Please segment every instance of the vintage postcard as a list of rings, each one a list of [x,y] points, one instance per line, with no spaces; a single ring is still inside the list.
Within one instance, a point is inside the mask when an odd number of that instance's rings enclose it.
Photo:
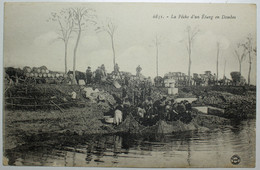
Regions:
[[[256,4],[202,4],[97,2],[64,3],[50,2],[5,2],[4,7],[4,33],[3,48],[4,52],[3,87],[3,166],[121,167],[176,168],[254,168],[256,161],[256,48]]]

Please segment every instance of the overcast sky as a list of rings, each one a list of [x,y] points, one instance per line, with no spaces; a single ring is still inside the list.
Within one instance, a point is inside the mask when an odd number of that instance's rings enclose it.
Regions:
[[[219,77],[223,77],[224,71],[224,62],[226,59],[226,76],[230,77],[230,71],[238,71],[238,61],[234,53],[234,49],[239,42],[243,42],[250,32],[254,40],[254,47],[256,36],[256,7],[253,5],[245,5],[227,4],[223,5],[209,4],[206,5],[198,4],[189,5],[185,4],[179,4],[111,3],[5,3],[4,32],[4,66],[22,67],[27,66],[40,66],[45,65],[51,70],[60,71],[64,71],[64,43],[57,39],[59,29],[59,25],[54,22],[47,22],[52,12],[59,12],[62,8],[77,7],[95,8],[98,23],[104,22],[108,17],[117,25],[117,29],[115,33],[115,39],[116,61],[119,65],[121,70],[135,73],[135,69],[139,64],[143,68],[142,73],[146,76],[150,76],[154,77],[156,74],[156,52],[154,44],[154,40],[156,35],[160,38],[161,44],[159,47],[159,75],[163,76],[166,72],[183,72],[187,74],[188,70],[188,54],[186,49],[187,33],[186,31],[187,25],[200,30],[194,40],[192,48],[192,61],[191,72],[200,74],[207,70],[216,73],[217,41],[221,44],[219,63]],[[83,32],[78,49],[76,66],[78,70],[85,71],[87,66],[91,66],[93,71],[99,65],[104,64],[109,72],[113,69],[113,56],[110,38],[106,32],[97,33],[90,27]],[[75,32],[69,44],[68,53],[68,69],[72,70],[72,64],[73,50],[76,38]],[[210,16],[233,16],[237,19],[201,19],[203,14]],[[251,82],[255,85],[256,67],[256,58],[254,54],[253,60],[251,78]],[[242,66],[242,75],[247,79],[249,65],[247,57]],[[178,19],[179,15],[186,15],[190,17],[193,15],[199,16],[200,19]],[[153,16],[157,14],[166,17],[163,19],[154,19]],[[172,15],[178,17],[175,19],[171,19]]]

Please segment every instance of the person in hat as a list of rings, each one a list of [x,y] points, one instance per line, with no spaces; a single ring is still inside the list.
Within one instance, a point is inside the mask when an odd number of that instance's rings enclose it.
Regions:
[[[127,96],[127,86],[125,85],[123,85],[122,92],[122,98],[128,97]]]
[[[101,81],[102,76],[102,72],[101,67],[98,67],[95,72],[96,74],[95,75],[95,79],[96,83],[100,83]]]
[[[89,65],[86,71],[86,74],[87,84],[91,84],[92,82],[92,74],[93,76],[91,69],[91,68]]]
[[[117,105],[114,112],[114,116],[113,123],[118,126],[123,120],[123,115],[122,110],[123,112],[123,106],[122,101],[118,101]]]
[[[136,75],[139,79],[140,77],[140,76],[142,69],[140,65],[138,65],[138,67],[136,69]]]
[[[101,65],[102,77],[106,77],[107,76],[105,66],[104,64]]]
[[[163,118],[163,114],[165,111],[165,106],[166,98],[164,95],[162,98],[154,102],[153,107],[155,115],[156,114],[157,114],[159,119],[161,120]]]
[[[116,63],[114,67],[114,71],[117,77],[117,75],[118,75],[120,71],[118,70],[120,69],[118,64]]]

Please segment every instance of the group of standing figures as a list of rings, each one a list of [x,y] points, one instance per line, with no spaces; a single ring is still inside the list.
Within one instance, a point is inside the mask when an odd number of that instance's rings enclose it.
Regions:
[[[141,77],[145,79],[142,75],[141,73],[142,69],[140,65],[136,68],[136,75],[134,76],[127,72],[124,72],[120,71],[120,68],[118,64],[116,63],[114,67],[114,69],[111,73],[107,73],[107,71],[104,64],[103,63],[100,67],[99,65],[95,71],[92,71],[90,66],[87,68],[85,73],[79,71],[75,71],[75,80],[77,84],[79,84],[79,80],[84,80],[85,84],[98,83],[103,83],[107,81],[117,80],[122,81],[120,80],[124,80],[126,84],[132,79],[137,78],[137,79]],[[73,77],[73,71],[68,71],[69,78],[70,78],[72,82]]]
[[[112,108],[114,117],[114,124],[119,125],[127,116],[130,113],[141,123],[145,125],[151,125],[161,120],[170,121],[174,121],[179,120],[185,123],[191,122],[191,104],[187,101],[177,102],[173,99],[169,99],[165,96],[161,95],[157,101],[152,98],[155,88],[156,88],[153,83],[150,77],[147,78],[143,77],[141,73],[142,69],[139,65],[136,69],[136,74],[134,78],[130,76],[124,75],[123,72],[120,72],[118,64],[116,64],[113,72],[109,74],[106,71],[104,64],[103,64],[93,72],[91,71],[91,67],[87,68],[85,76],[86,80],[86,84],[99,83],[112,82],[109,80],[116,80],[120,82],[121,88],[121,95],[114,95],[117,104]]]
[[[137,116],[143,124],[148,125],[154,124],[155,123],[160,120],[169,121],[175,121],[179,120],[185,123],[189,123],[192,119],[191,114],[191,104],[187,101],[176,102],[174,99],[166,99],[168,98],[164,96],[160,99],[153,101],[152,97],[148,97],[142,104],[139,104],[136,110]]]
[[[156,100],[154,100],[150,97],[145,98],[144,101],[140,101],[137,105],[132,102],[131,99],[127,98],[128,97],[122,99],[118,101],[116,106],[114,110],[114,119],[115,119],[114,123],[118,125],[126,118],[128,114],[132,114],[138,122],[144,125],[148,126],[156,124],[159,120],[170,121],[176,121],[180,120],[184,123],[188,123],[192,120],[191,111],[191,105],[188,101],[184,101],[178,102],[173,99],[167,99],[167,97],[163,96],[160,99]]]

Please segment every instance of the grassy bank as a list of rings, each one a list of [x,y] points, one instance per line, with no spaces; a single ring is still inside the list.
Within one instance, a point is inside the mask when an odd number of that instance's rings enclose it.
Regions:
[[[98,104],[90,104],[83,108],[79,108],[73,107],[65,110],[63,113],[58,110],[48,111],[18,111],[6,110],[4,118],[4,134],[5,148],[10,148],[14,147],[17,143],[22,144],[23,139],[30,136],[47,133],[75,133],[81,135],[85,134],[104,133],[108,133],[108,130],[103,129],[103,123],[100,121],[103,117],[103,112],[99,109]]]
[[[186,93],[195,95],[198,99],[193,105],[206,105],[220,108],[225,110],[224,114],[217,115],[227,118],[232,119],[242,120],[247,119],[256,118],[256,90],[255,86],[246,87],[238,86],[211,86],[205,87],[199,86],[197,87],[187,87],[180,89],[183,93]]]
[[[52,105],[44,107],[33,107],[30,109],[22,107],[6,107],[4,111],[4,145],[5,149],[9,149],[15,147],[24,143],[24,141],[32,140],[36,136],[40,136],[43,134],[75,134],[79,135],[90,134],[103,134],[115,132],[112,124],[104,124],[103,119],[104,113],[110,110],[110,105],[105,101],[100,102],[87,99],[85,97],[80,86],[56,85],[41,84],[34,87],[27,87],[26,93],[23,85],[10,88],[5,97],[11,96],[18,97],[33,97],[39,105],[47,103]],[[239,94],[229,93],[228,87],[223,91],[218,87],[214,90],[209,90],[215,87],[188,87],[180,89],[179,97],[185,97],[196,96],[200,99],[194,104],[205,105],[210,105],[226,109],[225,115],[219,115],[228,118],[254,118],[256,114],[255,110],[256,100],[255,90],[248,90],[247,93]],[[211,129],[217,128],[226,123],[225,119],[210,115],[199,117],[194,116],[194,120],[189,124],[187,125],[180,122],[176,127],[179,125],[184,128],[175,128],[179,131],[197,130],[203,127]],[[113,94],[117,96],[121,96],[121,91],[110,85],[95,85],[93,86],[103,93]],[[161,93],[165,94],[167,89],[163,88],[153,88],[153,99],[157,99]],[[70,94],[74,90],[77,94],[77,99],[72,100]],[[53,101],[58,104],[59,107],[50,103],[49,101]],[[20,102],[28,103],[29,102],[16,99]],[[64,106],[63,103],[72,103]],[[82,104],[76,104],[80,102]]]

